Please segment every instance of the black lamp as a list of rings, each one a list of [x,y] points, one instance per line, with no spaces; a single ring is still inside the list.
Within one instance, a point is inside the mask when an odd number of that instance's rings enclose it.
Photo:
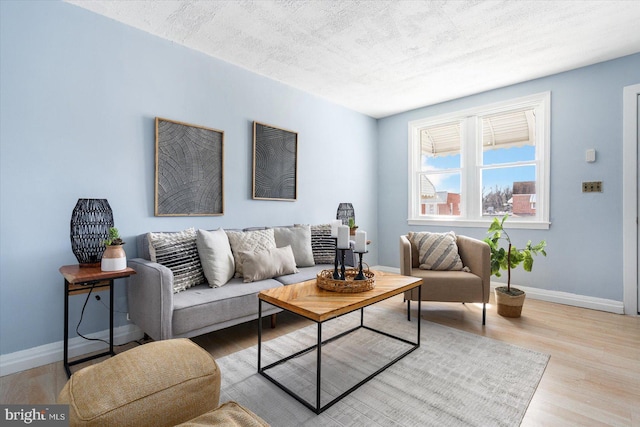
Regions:
[[[342,220],[342,225],[349,225],[349,219],[353,219],[355,223],[355,214],[354,209],[352,203],[340,203],[337,210],[336,219]]]
[[[105,247],[104,240],[108,238],[109,234],[109,228],[114,226],[113,214],[107,199],[79,199],[73,211],[70,224],[70,235],[72,250],[78,261],[81,267],[99,267]]]

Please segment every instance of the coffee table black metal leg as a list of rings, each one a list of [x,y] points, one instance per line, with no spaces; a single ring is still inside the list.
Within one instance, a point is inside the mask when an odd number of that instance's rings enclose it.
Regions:
[[[263,300],[259,299],[258,323],[258,371],[260,374],[261,370],[261,349],[262,327],[262,301]]]
[[[421,331],[420,327],[421,323],[421,303],[422,299],[421,298],[421,294],[422,286],[418,286],[418,316],[417,323],[418,321],[417,328],[417,346],[420,346],[420,341]]]
[[[317,388],[316,393],[317,391],[316,402],[316,414],[320,414],[321,410],[321,364],[322,342],[322,323],[317,323],[317,381]]]

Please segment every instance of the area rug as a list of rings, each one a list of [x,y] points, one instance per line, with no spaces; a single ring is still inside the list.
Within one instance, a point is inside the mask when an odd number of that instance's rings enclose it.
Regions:
[[[299,426],[519,426],[545,369],[550,356],[422,320],[420,347],[323,412],[317,415],[257,373],[257,345],[217,360],[222,374],[221,402],[232,400],[240,403],[253,411],[274,427]],[[322,381],[322,401],[323,405],[409,348],[407,344],[364,329],[359,330],[323,346]],[[268,370],[271,374],[315,406],[315,350]],[[314,344],[316,339],[316,324],[263,343],[262,367]],[[365,310],[365,324],[409,340],[416,339],[416,319],[409,322],[397,312],[373,306]],[[323,340],[359,324],[359,312],[323,323]]]

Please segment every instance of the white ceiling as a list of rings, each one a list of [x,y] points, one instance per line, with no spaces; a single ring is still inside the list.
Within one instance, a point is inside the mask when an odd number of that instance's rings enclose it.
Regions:
[[[371,0],[355,1],[317,0],[160,1],[150,0],[113,1],[66,0],[71,3],[321,97],[376,118],[624,56],[640,51],[640,0],[610,1],[559,0],[459,1],[396,1]]]

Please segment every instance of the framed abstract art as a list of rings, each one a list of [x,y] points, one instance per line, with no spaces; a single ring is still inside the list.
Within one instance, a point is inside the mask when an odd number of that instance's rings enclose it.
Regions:
[[[297,200],[297,167],[298,133],[258,122],[253,122],[253,168],[252,195],[253,199],[293,201]]]
[[[155,216],[209,216],[224,215],[223,181],[223,152],[224,132],[219,130],[156,117],[155,122],[156,155],[155,176]]]

